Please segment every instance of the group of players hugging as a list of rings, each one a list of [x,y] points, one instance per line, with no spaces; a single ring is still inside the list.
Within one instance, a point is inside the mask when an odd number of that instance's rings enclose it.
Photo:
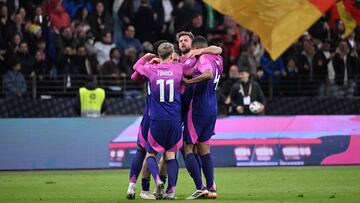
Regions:
[[[136,183],[138,176],[142,171],[142,191],[139,198],[146,199],[175,199],[175,188],[177,181],[179,167],[176,156],[178,152],[182,153],[186,167],[196,186],[196,191],[186,199],[195,199],[204,198],[213,199],[217,198],[216,187],[214,179],[214,166],[210,150],[210,140],[214,132],[217,113],[217,106],[216,91],[223,69],[223,61],[221,56],[222,48],[215,46],[208,46],[207,39],[201,36],[194,37],[192,33],[183,31],[177,34],[178,50],[174,49],[174,45],[163,40],[155,43],[154,48],[158,55],[147,53],[133,65],[134,72],[131,76],[132,80],[145,80],[148,85],[148,94],[142,120],[139,129],[136,154],[133,158],[130,170],[130,179],[127,194],[127,199],[134,199]],[[150,192],[150,174],[154,179],[155,185],[154,192]],[[158,153],[163,153],[158,164],[156,157]],[[202,182],[202,172],[205,176],[206,184]],[[167,179],[168,185],[165,191],[164,185]]]

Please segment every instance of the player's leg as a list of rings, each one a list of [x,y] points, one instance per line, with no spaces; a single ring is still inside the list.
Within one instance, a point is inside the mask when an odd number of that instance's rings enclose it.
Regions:
[[[187,120],[186,127],[187,131],[184,131],[184,143],[185,141],[184,149],[185,159],[184,157],[185,163],[185,165],[191,177],[192,177],[196,187],[196,189],[192,195],[187,198],[188,199],[196,199],[204,197],[206,195],[206,191],[202,191],[202,186],[203,186],[201,174],[201,169],[198,161],[197,160],[193,150],[194,150],[194,145],[197,141],[198,136],[197,135],[197,131],[194,125],[197,122],[193,120],[190,110]]]
[[[168,180],[168,185],[164,199],[175,199],[175,189],[177,181],[179,166],[176,158],[176,154],[183,145],[183,139],[182,135],[181,122],[179,121],[169,121],[168,126],[172,127],[169,129],[166,144],[166,151],[165,156],[167,168]]]
[[[159,169],[158,164],[156,158],[157,153],[160,153],[165,152],[166,138],[166,134],[168,126],[166,124],[164,125],[163,121],[155,120],[151,120],[150,123],[150,127],[148,135],[148,141],[146,147],[147,154],[146,155],[146,162],[147,166],[153,177],[156,185],[156,189],[157,193],[155,195],[157,199],[161,199],[163,195],[161,191],[162,191],[164,187],[164,183],[161,180],[159,174]]]
[[[159,170],[160,178],[164,183],[165,184],[167,180],[167,172],[166,157],[166,153],[164,153],[159,162]]]
[[[162,196],[161,192],[164,187],[164,185],[159,176],[159,171],[158,164],[156,158],[156,153],[154,153],[148,152],[146,156],[146,163],[148,167],[148,168],[152,175],[154,179],[157,189],[158,193],[155,194],[155,195],[157,199],[161,199],[162,197]]]
[[[202,169],[206,180],[206,185],[208,192],[209,190],[208,197],[209,198],[213,199],[217,198],[216,187],[214,179],[214,164],[210,151],[210,140],[212,136],[214,133],[215,124],[216,120],[216,116],[213,117],[208,119],[206,123],[204,123],[204,127],[202,130],[201,135],[198,140],[198,147],[197,147],[200,157],[202,165]]]
[[[148,199],[153,200],[151,199],[156,199],[155,195],[153,195],[150,191],[150,175],[151,175],[149,170],[148,169],[146,162],[143,163],[142,172],[142,184],[141,182],[142,188],[142,192],[140,194],[140,198],[143,199]]]
[[[166,192],[165,199],[175,199],[175,190],[177,179],[178,174],[178,170],[179,170],[175,152],[166,152],[166,159],[168,178],[168,186]]]
[[[201,162],[200,157],[197,151],[197,144],[195,144],[193,148],[193,152],[199,167],[201,170]],[[200,170],[200,174],[201,176],[201,172]]]
[[[133,156],[132,162],[130,168],[130,177],[128,189],[127,194],[127,198],[130,199],[134,199],[135,197],[135,192],[137,179],[141,171],[146,153],[146,149],[145,151],[147,137],[143,134],[147,135],[149,124],[147,116],[143,116],[139,129],[138,134],[137,143],[138,147],[134,157]]]

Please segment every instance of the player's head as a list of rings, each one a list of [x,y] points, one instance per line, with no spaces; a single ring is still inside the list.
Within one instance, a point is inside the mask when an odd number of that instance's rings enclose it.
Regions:
[[[172,44],[174,45],[174,51],[172,55],[173,61],[174,61],[178,62],[180,59],[181,52],[180,52],[179,48],[176,44]]]
[[[156,54],[158,54],[158,50],[159,46],[163,43],[168,42],[167,40],[160,40],[156,41],[153,45],[153,50],[154,54],[158,55]]]
[[[205,37],[198,35],[200,36],[197,36],[193,39],[192,44],[192,48],[195,49],[205,48],[208,47],[208,42],[206,38]]]
[[[172,59],[172,55],[174,51],[174,47],[173,44],[166,42],[164,43],[163,43],[159,46],[158,50],[158,54],[161,60],[163,60]]]
[[[178,40],[179,48],[182,54],[184,54],[188,53],[191,49],[191,44],[194,38],[194,36],[191,32],[181,31],[183,32],[179,32],[176,36],[177,42]]]

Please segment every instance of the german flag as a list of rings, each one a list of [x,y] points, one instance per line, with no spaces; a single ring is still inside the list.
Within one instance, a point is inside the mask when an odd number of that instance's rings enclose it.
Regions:
[[[341,0],[336,3],[331,9],[331,15],[329,21],[331,27],[335,28],[335,24],[336,20],[341,20],[344,24],[345,28],[345,32],[342,37],[347,37],[356,27],[356,26],[360,24],[360,1],[358,0]]]
[[[231,16],[242,26],[256,33],[260,36],[262,43],[273,59],[277,58],[290,46],[333,5],[336,3],[336,0],[203,0],[208,4],[223,14]]]

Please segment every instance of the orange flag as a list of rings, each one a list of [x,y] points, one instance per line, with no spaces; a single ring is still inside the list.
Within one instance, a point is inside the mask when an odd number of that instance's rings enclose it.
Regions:
[[[336,0],[203,0],[208,4],[223,14],[231,16],[242,26],[258,34],[265,48],[270,54],[273,59],[277,58],[290,46],[336,2]]]

